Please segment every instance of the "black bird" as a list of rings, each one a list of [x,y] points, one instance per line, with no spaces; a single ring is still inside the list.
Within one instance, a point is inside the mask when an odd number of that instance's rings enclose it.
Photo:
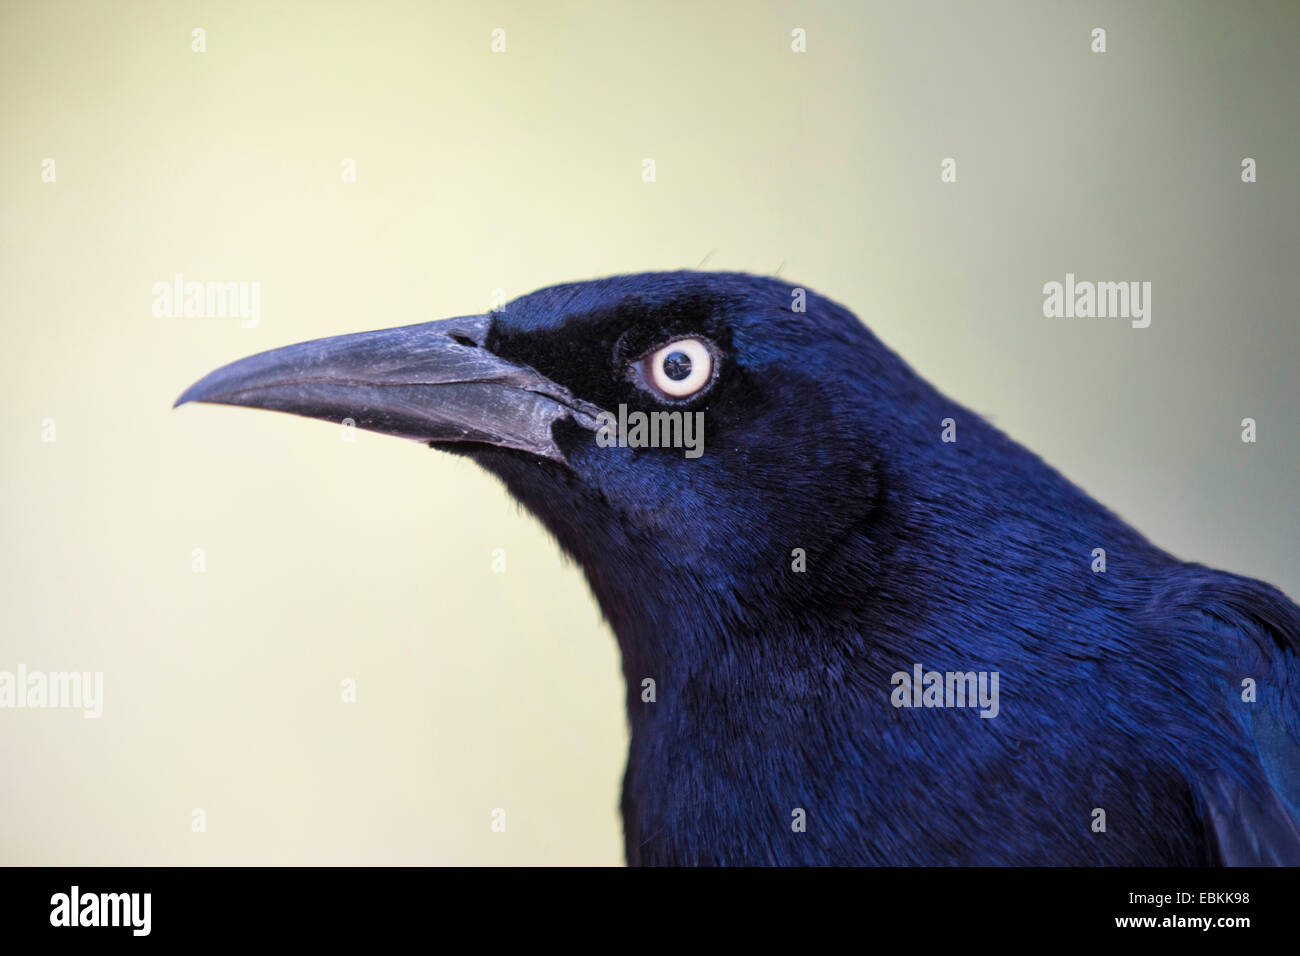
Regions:
[[[553,287],[522,297],[495,313],[306,342],[240,360],[203,378],[178,399],[285,411],[400,436],[466,455],[500,478],[580,565],[621,646],[631,737],[622,801],[629,864],[1300,864],[1300,609],[1271,585],[1171,558],[1025,449],[927,384],[841,305],[778,280],[739,274],[675,272],[623,276]],[[703,447],[687,448],[688,424],[703,420]],[[663,413],[639,427],[634,413]]]

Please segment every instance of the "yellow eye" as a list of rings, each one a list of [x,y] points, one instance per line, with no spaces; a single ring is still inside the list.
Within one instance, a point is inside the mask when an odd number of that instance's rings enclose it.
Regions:
[[[688,397],[700,391],[711,381],[713,372],[713,353],[705,343],[698,339],[688,338],[672,342],[655,351],[642,360],[645,379],[651,386],[668,397],[678,399]]]

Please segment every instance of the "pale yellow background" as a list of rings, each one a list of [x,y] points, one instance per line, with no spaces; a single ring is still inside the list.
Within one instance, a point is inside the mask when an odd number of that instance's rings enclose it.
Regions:
[[[4,357],[0,388],[0,669],[104,671],[106,712],[98,722],[64,711],[0,711],[0,863],[621,863],[617,800],[626,738],[616,649],[580,577],[536,524],[471,464],[411,444],[262,412],[169,405],[185,386],[221,363],[300,339],[484,311],[494,295],[616,272],[685,267],[776,272],[845,302],[939,387],[995,421],[1175,554],[1263,578],[1299,595],[1297,391],[1297,4],[994,4],[428,3],[5,2],[0,13],[0,298]],[[1065,276],[1153,282],[1153,325],[1043,319],[1041,286]],[[151,286],[179,272],[191,279],[261,282],[261,327],[220,319],[153,318]],[[1259,444],[1239,442],[1242,417],[1259,420]],[[1108,29],[1108,54],[1088,51],[1093,26]],[[1259,183],[1239,182],[1241,157],[1258,160]],[[957,158],[958,183],[939,183],[939,161]],[[339,702],[342,679],[358,681],[358,703]],[[790,52],[792,28],[807,29],[807,54]],[[489,53],[492,28],[506,29],[507,53]],[[341,183],[342,158],[356,159],[358,182]],[[57,160],[57,183],[40,182],[43,158]],[[191,573],[191,550],[206,549],[207,573]],[[191,28],[202,26],[208,52],[191,53]],[[506,549],[507,573],[491,573],[492,549]],[[207,811],[207,833],[190,832],[194,807]],[[642,158],[656,160],[658,182],[641,182]],[[507,832],[490,832],[495,807],[507,810]],[[57,442],[40,442],[44,418],[56,420]]]

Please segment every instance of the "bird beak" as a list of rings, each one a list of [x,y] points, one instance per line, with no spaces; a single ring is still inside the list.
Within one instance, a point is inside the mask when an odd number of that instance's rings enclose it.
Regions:
[[[225,366],[200,379],[180,396],[174,407],[193,402],[262,408],[340,423],[351,420],[355,427],[427,443],[476,442],[511,448],[561,462],[566,460],[552,438],[552,424],[566,417],[595,432],[600,409],[528,367],[499,358],[485,348],[490,316],[471,316],[383,330],[325,338],[260,353]]]

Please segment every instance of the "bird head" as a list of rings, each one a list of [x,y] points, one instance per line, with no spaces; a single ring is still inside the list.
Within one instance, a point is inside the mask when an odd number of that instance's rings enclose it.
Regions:
[[[316,340],[265,352],[223,367],[195,383],[178,400],[279,410],[419,441],[469,457],[502,479],[512,494],[538,517],[582,566],[623,643],[664,642],[664,631],[697,632],[705,619],[733,633],[756,625],[749,610],[774,593],[829,589],[850,578],[854,595],[879,574],[890,538],[888,492],[906,470],[909,434],[916,437],[936,395],[846,310],[811,291],[774,279],[741,274],[674,272],[631,275],[554,286],[520,297],[493,313]],[[800,553],[824,573],[797,574]],[[834,611],[833,592],[817,603]]]

